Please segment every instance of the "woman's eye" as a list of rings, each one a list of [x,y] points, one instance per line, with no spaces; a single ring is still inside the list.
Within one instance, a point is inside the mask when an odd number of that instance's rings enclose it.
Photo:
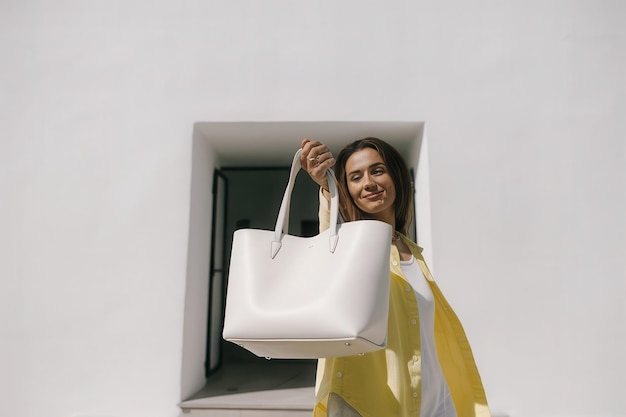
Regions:
[[[355,176],[351,178],[351,181],[355,182],[359,180],[360,178],[359,176]]]
[[[371,173],[374,175],[379,175],[384,173],[384,170],[379,168],[380,169],[376,169]]]

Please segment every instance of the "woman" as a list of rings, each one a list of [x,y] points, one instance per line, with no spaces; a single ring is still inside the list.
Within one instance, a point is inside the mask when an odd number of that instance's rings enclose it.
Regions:
[[[460,322],[435,283],[421,255],[421,249],[406,236],[412,220],[413,206],[413,193],[409,171],[405,162],[397,150],[382,140],[375,138],[365,138],[347,145],[335,159],[327,146],[317,141],[303,140],[301,163],[315,182],[320,185],[320,230],[326,229],[329,224],[329,196],[326,170],[334,167],[337,179],[341,204],[340,211],[344,220],[374,219],[389,223],[394,231],[390,245],[390,302],[387,341],[386,349],[359,356],[320,359],[317,372],[315,417],[490,417],[485,394],[470,347]]]

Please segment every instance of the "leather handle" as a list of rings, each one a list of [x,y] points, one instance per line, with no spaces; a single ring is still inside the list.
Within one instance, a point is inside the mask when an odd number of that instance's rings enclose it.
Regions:
[[[289,179],[283,198],[276,223],[274,239],[271,243],[271,257],[274,258],[280,249],[282,242],[282,237],[288,233],[290,204],[292,193],[297,175],[301,168],[300,157],[303,149],[299,149],[295,154],[292,162]],[[326,171],[330,196],[330,222],[329,251],[334,252],[338,241],[337,226],[339,207],[338,195],[335,176],[333,171],[330,169]]]

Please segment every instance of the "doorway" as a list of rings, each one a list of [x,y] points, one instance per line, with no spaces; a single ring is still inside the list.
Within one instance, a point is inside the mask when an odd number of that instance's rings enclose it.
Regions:
[[[232,236],[237,229],[246,228],[273,230],[289,175],[289,167],[223,167],[214,171],[213,194],[212,249],[209,276],[209,303],[205,371],[208,382],[201,395],[222,395],[226,392],[237,392],[273,389],[277,386],[293,388],[304,386],[314,386],[315,360],[267,360],[256,356],[235,344],[225,341],[221,336],[222,331]],[[318,186],[302,171],[297,178],[292,196],[289,220],[289,235],[312,236],[318,233]]]
[[[348,142],[366,136],[380,136],[400,150],[415,173],[417,220],[417,238],[420,245],[430,248],[430,223],[428,165],[424,122],[360,122],[196,122],[193,129],[189,237],[184,314],[183,345],[181,372],[181,401],[199,397],[201,388],[219,379],[218,372],[238,362],[226,362],[223,358],[245,356],[245,352],[229,352],[230,346],[221,341],[221,315],[212,315],[213,325],[208,322],[208,311],[214,308],[214,300],[225,290],[217,285],[224,282],[224,278],[214,278],[209,288],[210,276],[228,271],[227,259],[230,254],[230,238],[235,227],[258,227],[273,229],[283,191],[287,181],[287,167],[303,137],[314,138],[328,145],[335,154]],[[254,188],[269,196],[270,189],[279,194],[271,197],[262,196],[264,201],[274,201],[274,207],[258,209],[269,217],[261,224],[242,215],[237,217],[223,204],[214,205],[216,199],[225,199],[237,189],[234,176],[248,171],[249,176],[265,170],[274,171],[284,176],[279,185],[270,187],[268,181],[263,181]],[[305,216],[315,221],[312,227],[316,229],[317,215],[317,188],[305,173],[300,173],[294,192],[294,200],[305,201],[296,195],[304,192],[314,203],[303,203],[313,211]],[[238,199],[254,206],[262,198],[252,192]],[[258,378],[265,385],[275,375],[267,373]],[[211,255],[223,258],[222,265],[211,265]],[[223,219],[212,224],[216,210],[222,210]],[[222,244],[213,246],[211,242],[215,234],[221,236]],[[290,222],[290,233],[298,231],[302,226]],[[218,347],[208,347],[206,342],[215,343],[220,340]],[[256,177],[244,181],[249,186]],[[272,360],[270,364],[276,367],[279,361]],[[212,186],[214,181],[218,181],[217,190]],[[219,247],[223,253],[215,252]],[[207,380],[207,369],[210,376]]]

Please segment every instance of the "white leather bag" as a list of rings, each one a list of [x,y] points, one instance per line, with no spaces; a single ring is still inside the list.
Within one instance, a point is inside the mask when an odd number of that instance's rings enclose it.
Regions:
[[[329,170],[327,175],[331,197],[331,215],[330,228],[317,236],[305,238],[288,234],[288,217],[291,194],[300,167],[301,148],[294,156],[289,180],[281,205],[275,230],[240,229],[234,233],[228,281],[223,337],[228,341],[236,343],[260,357],[275,358],[316,358],[355,355],[381,349],[386,346],[390,278],[389,263],[391,236],[391,225],[373,219],[338,224],[338,197],[334,174]]]

